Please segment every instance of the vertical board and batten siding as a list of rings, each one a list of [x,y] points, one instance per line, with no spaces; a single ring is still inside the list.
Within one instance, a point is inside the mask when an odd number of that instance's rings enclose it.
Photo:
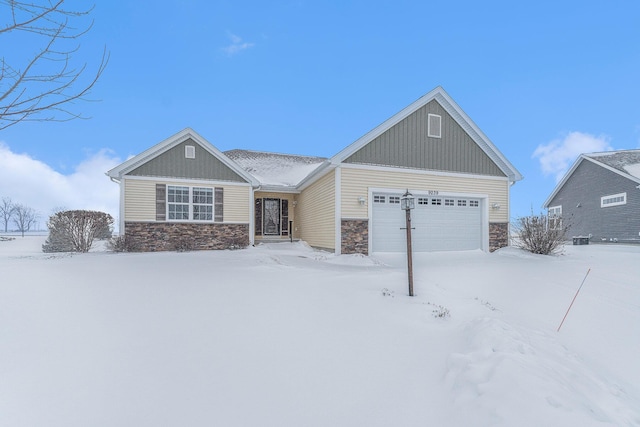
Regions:
[[[158,177],[163,177],[193,179],[213,180],[237,182],[246,182],[246,180],[201,146],[190,139],[179,144],[131,171],[127,174],[133,176]],[[195,158],[185,158],[185,145],[195,146]]]
[[[323,177],[308,187],[303,190],[297,198],[298,202],[295,209],[297,216],[296,225],[294,225],[294,234],[312,246],[327,249],[335,249],[335,172],[331,171]],[[299,229],[295,231],[296,226]]]
[[[562,206],[562,215],[565,225],[570,225],[568,236],[587,236],[591,234],[594,241],[614,239],[640,241],[640,191],[637,187],[637,183],[588,160],[582,160],[575,170],[550,202],[547,207]],[[622,205],[601,208],[601,197],[627,192],[627,203]]]
[[[200,182],[196,183],[184,182],[174,182],[166,180],[159,181],[142,179],[125,179],[124,183],[125,201],[124,199],[125,212],[124,210],[125,221],[156,221],[156,184],[174,185],[181,186],[193,186],[216,187],[224,189],[224,201],[223,214],[225,223],[248,223],[250,210],[249,201],[251,187],[239,185],[226,185],[218,183],[204,184]]]
[[[380,188],[419,191],[435,190],[444,193],[467,194],[485,194],[489,197],[488,202],[490,206],[496,203],[500,205],[500,210],[489,209],[489,222],[509,222],[509,206],[508,202],[509,188],[509,183],[507,179],[472,177],[462,177],[435,175],[403,171],[373,170],[347,167],[341,168],[341,203],[342,207],[341,218],[368,218],[369,194],[369,188]],[[361,196],[367,199],[364,205],[360,204],[358,200]]]
[[[436,100],[432,100],[386,131],[346,159],[344,163],[354,163],[419,169],[504,177],[505,175],[496,164],[449,114]],[[441,138],[427,137],[429,113],[440,115],[442,119],[442,129]]]

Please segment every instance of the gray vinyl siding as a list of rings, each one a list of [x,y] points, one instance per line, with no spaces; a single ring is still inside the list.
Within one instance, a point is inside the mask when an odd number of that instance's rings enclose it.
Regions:
[[[591,234],[593,242],[598,242],[603,240],[618,239],[618,241],[627,241],[640,242],[640,190],[636,189],[637,183],[587,160],[583,160],[577,167],[551,201],[547,207],[562,206],[562,216],[565,224],[570,225],[569,236],[587,236]],[[601,207],[601,197],[626,192],[627,198],[627,204],[618,206]]]
[[[348,163],[355,163],[398,167],[504,177],[505,175],[499,168],[464,130],[446,111],[436,100],[432,100],[359,150],[344,161]],[[442,133],[441,138],[427,137],[429,113],[440,115],[442,119]]]
[[[196,179],[224,181],[239,182],[247,182],[244,179],[212,154],[190,139],[165,152],[128,173],[128,175],[138,176],[161,177]],[[195,146],[195,158],[191,159],[185,157],[185,145],[190,145]]]

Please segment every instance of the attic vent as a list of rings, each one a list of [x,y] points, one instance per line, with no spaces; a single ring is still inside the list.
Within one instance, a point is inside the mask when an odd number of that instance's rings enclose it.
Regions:
[[[186,145],[185,148],[185,158],[191,159],[195,159],[195,146],[190,145]]]
[[[428,114],[428,137],[441,138],[441,116],[433,114]]]

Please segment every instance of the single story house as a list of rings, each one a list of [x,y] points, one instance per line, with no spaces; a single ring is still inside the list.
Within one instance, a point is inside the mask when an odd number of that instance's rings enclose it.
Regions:
[[[595,242],[621,242],[640,243],[640,150],[636,149],[585,154],[580,155],[546,200],[543,206],[547,210],[554,226],[569,226],[568,237],[586,237]]]
[[[143,251],[172,250],[187,240],[193,249],[219,249],[245,246],[267,240],[302,239],[312,246],[332,251],[338,254],[401,251],[405,249],[404,213],[400,207],[400,197],[408,190],[415,196],[413,215],[413,251],[474,250],[490,251],[508,245],[510,187],[523,177],[441,87],[437,87],[330,158],[267,153],[242,150],[220,151],[192,129],[187,128],[108,171],[107,175],[120,185],[120,230]]]

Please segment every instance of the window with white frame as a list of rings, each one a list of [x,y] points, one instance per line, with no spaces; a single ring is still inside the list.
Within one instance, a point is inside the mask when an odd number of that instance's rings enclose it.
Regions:
[[[610,207],[614,206],[623,205],[627,203],[627,196],[626,192],[622,193],[611,195],[601,197],[601,206],[602,208],[606,207]]]
[[[189,219],[189,187],[177,186],[168,186],[167,191],[168,220],[185,220]]]
[[[389,196],[389,203],[392,204],[400,204],[400,197],[398,196]]]
[[[169,220],[182,220],[209,221],[213,221],[214,205],[214,193],[213,188],[201,187],[171,186],[167,186],[167,211]]]
[[[374,203],[385,203],[386,199],[386,197],[384,196],[378,195],[374,195]]]
[[[213,218],[213,204],[214,196],[212,188],[208,188],[194,187],[192,190],[193,214],[193,220],[204,220],[211,221]]]
[[[562,228],[562,205],[558,206],[548,207],[548,216],[549,228],[553,230],[560,229]]]

